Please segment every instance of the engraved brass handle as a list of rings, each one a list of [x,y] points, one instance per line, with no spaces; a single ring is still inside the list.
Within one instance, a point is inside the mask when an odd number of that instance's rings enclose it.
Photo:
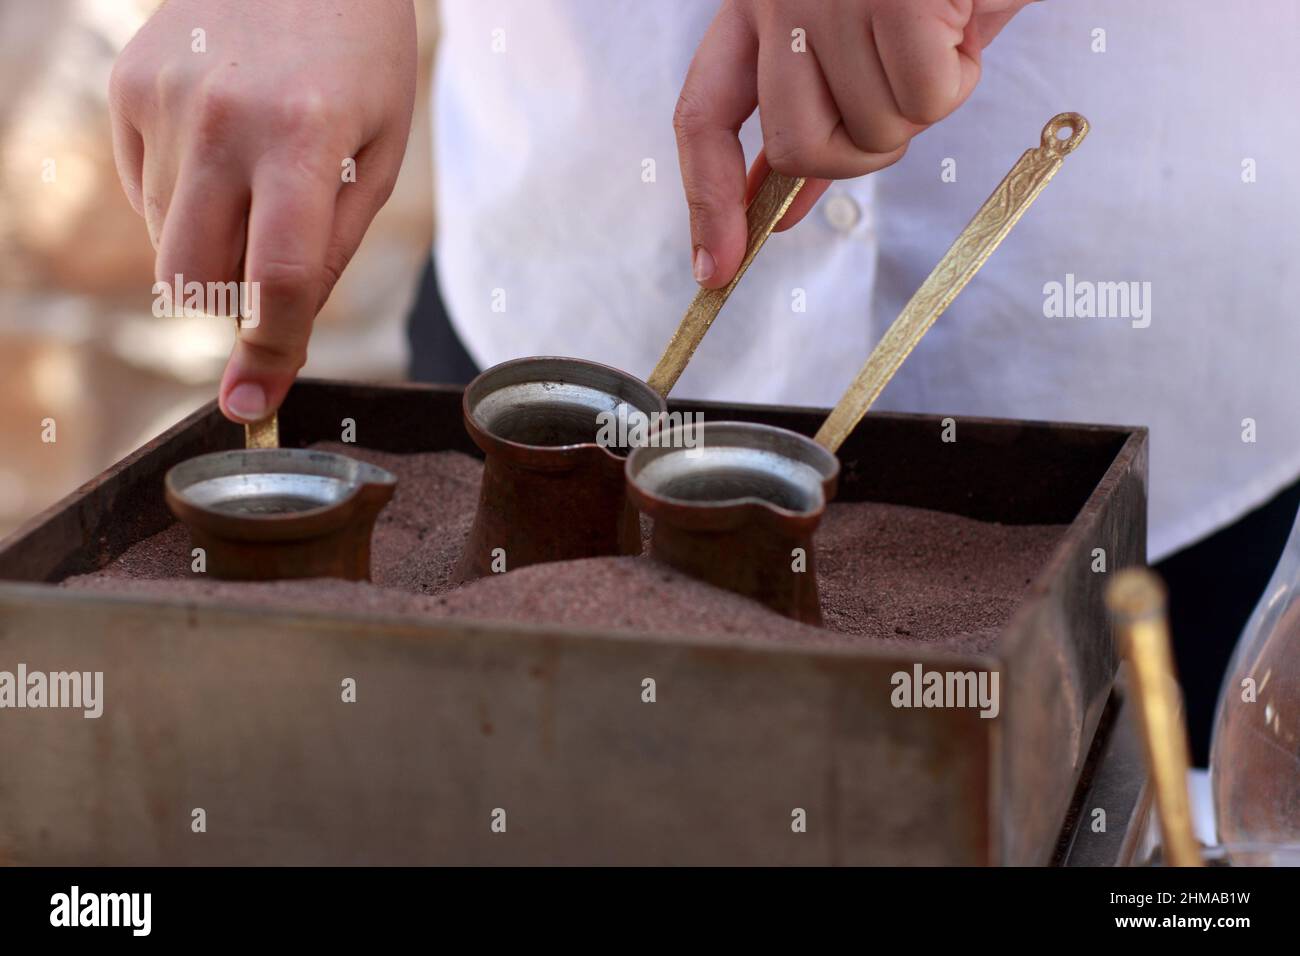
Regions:
[[[927,331],[991,255],[1088,132],[1088,120],[1076,113],[1062,113],[1052,118],[1043,129],[1040,146],[1026,151],[974,216],[875,347],[861,371],[816,434],[815,440],[830,451],[838,450]],[[1061,139],[1060,132],[1069,129],[1072,135]]]

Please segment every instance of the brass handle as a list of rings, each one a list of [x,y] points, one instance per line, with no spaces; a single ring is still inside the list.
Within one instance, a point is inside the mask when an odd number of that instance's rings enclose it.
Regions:
[[[1120,633],[1121,647],[1131,672],[1139,722],[1152,779],[1165,856],[1170,866],[1203,866],[1203,860],[1194,836],[1187,785],[1190,764],[1186,731],[1181,718],[1180,694],[1174,673],[1166,615],[1164,588],[1154,574],[1146,570],[1130,569],[1118,573],[1106,593],[1106,604]]]
[[[269,448],[274,449],[279,447],[278,424],[278,415],[273,413],[270,417],[259,422],[245,424],[245,436],[246,448]]]
[[[665,398],[676,383],[716,317],[754,258],[804,185],[805,180],[769,170],[746,210],[747,228],[746,252],[735,275],[728,285],[716,290],[702,289],[697,293],[648,380],[648,384]]]
[[[274,449],[280,447],[278,431],[278,413],[273,413],[268,417],[258,422],[245,424],[245,446],[249,449],[269,448]],[[238,338],[241,326],[241,318],[237,315],[235,320],[236,336]]]
[[[1076,113],[1062,113],[1052,118],[1042,130],[1040,146],[1026,151],[974,216],[875,347],[861,371],[816,434],[815,441],[832,452],[838,450],[927,331],[975,274],[1007,235],[1088,132],[1088,120]],[[1072,134],[1063,140],[1058,134],[1068,128]]]

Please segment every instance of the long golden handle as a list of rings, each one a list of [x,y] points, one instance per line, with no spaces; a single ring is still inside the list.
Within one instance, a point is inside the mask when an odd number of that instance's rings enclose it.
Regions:
[[[747,208],[747,244],[745,254],[736,274],[726,287],[715,290],[701,289],[696,295],[648,380],[648,384],[665,397],[676,383],[714,320],[752,261],[804,185],[805,179],[792,177],[770,170]]]
[[[1062,113],[1052,118],[1041,132],[1041,146],[1026,151],[968,224],[875,347],[861,371],[816,434],[815,440],[830,451],[838,450],[930,327],[973,277],[1059,169],[1067,155],[1077,147],[1089,130],[1087,119],[1076,113]],[[1071,134],[1063,140],[1058,134],[1067,129]]]
[[[1164,589],[1156,575],[1143,569],[1131,569],[1120,572],[1106,591],[1106,603],[1120,633],[1121,647],[1129,665],[1148,765],[1152,777],[1165,857],[1171,866],[1203,866],[1203,860],[1194,836],[1187,785],[1190,764],[1186,731],[1181,718],[1180,694],[1174,673],[1166,615]]]

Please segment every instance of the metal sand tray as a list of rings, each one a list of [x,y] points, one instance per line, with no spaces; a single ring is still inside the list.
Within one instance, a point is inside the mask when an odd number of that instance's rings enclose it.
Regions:
[[[813,438],[769,425],[714,421],[698,425],[689,450],[669,430],[655,447],[636,447],[626,460],[629,495],[639,509],[655,521],[650,553],[656,558],[709,583],[747,595],[790,617],[816,625],[821,619],[812,535],[836,489],[840,465],[835,454],[926,332],[990,256],[1087,133],[1088,121],[1076,113],[1061,113],[1043,128],[1040,146],[1026,151],[955,241],[876,346],[861,371]]]
[[[477,510],[456,575],[461,580],[538,563],[607,555],[640,554],[642,547],[638,516],[627,496],[624,468],[628,444],[598,441],[601,418],[640,417],[656,425],[666,409],[665,399],[734,288],[805,182],[770,170],[747,207],[747,249],[735,277],[724,289],[698,291],[648,382],[611,367],[579,359],[552,357],[522,358],[483,371],[465,390],[462,408],[466,429],[486,457]]]

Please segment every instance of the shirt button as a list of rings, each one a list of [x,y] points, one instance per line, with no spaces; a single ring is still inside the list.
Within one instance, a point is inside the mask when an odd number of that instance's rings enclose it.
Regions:
[[[827,223],[834,229],[842,233],[848,233],[855,227],[861,218],[861,211],[859,206],[853,198],[843,193],[835,193],[827,197],[823,205],[823,215]]]

